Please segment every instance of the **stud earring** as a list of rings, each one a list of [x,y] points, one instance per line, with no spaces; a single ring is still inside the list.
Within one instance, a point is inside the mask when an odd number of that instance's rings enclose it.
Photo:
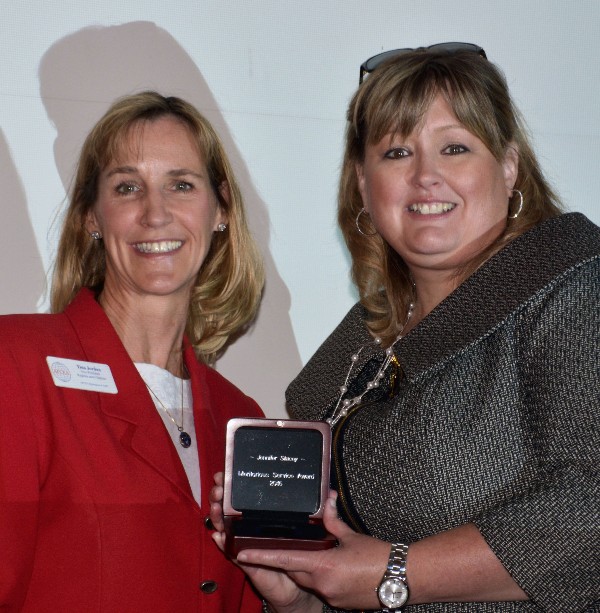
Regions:
[[[90,233],[90,237],[94,240],[97,241],[101,239],[102,237],[101,233],[98,231],[93,231]]]
[[[224,232],[227,228],[227,224],[221,222],[221,223],[218,224],[217,229],[220,232]]]

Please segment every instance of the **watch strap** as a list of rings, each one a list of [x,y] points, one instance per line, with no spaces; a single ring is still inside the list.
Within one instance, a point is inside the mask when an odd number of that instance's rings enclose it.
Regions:
[[[408,545],[401,543],[392,543],[387,567],[384,579],[391,577],[398,577],[406,582],[406,561],[408,550]]]

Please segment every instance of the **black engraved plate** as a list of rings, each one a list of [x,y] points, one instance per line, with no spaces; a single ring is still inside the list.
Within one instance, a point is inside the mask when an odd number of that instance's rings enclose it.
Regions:
[[[231,503],[234,509],[245,511],[257,511],[264,510],[313,514],[319,509],[321,493],[321,473],[323,442],[323,436],[319,430],[242,427],[235,432],[232,480],[232,491]]]

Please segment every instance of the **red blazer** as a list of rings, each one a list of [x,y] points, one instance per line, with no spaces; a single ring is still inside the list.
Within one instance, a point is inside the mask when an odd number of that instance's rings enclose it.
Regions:
[[[185,362],[192,380],[195,423],[201,467],[201,508],[196,504],[178,455],[144,384],[110,322],[90,291],[84,289],[62,315],[15,315],[0,317],[0,611],[69,613],[258,612],[261,608],[259,599],[247,583],[242,572],[218,551],[204,522],[209,513],[208,496],[214,472],[223,469],[225,425],[232,416],[262,416],[259,406],[216,372],[197,361],[191,347],[185,349]],[[48,355],[109,365],[118,391],[117,395],[56,387],[45,359]]]

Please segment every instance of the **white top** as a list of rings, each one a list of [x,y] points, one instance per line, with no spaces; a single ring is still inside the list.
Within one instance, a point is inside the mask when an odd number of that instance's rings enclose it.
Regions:
[[[193,405],[193,400],[190,380],[182,379],[155,365],[144,363],[135,363],[136,368],[146,384],[155,394],[149,393],[162,420],[169,433],[183,465],[195,500],[200,506],[200,472],[198,452],[198,446],[194,424]],[[181,425],[182,384],[183,386],[183,429],[191,438],[191,446],[185,449],[180,442],[178,426],[172,420]],[[160,399],[169,414],[165,410],[160,404],[154,394]]]

